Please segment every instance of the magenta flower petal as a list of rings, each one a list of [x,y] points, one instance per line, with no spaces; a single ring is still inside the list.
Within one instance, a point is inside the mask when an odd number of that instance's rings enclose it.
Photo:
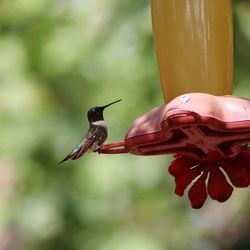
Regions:
[[[246,187],[250,185],[250,150],[245,150],[234,158],[221,161],[210,162],[204,161],[199,162],[180,155],[176,156],[176,158],[169,167],[170,174],[174,176],[176,185],[175,192],[178,196],[183,196],[185,190],[190,184],[191,188],[188,193],[188,195],[193,208],[198,208],[202,207],[208,195],[212,198],[220,202],[226,201],[231,195],[233,191],[233,187],[228,183],[225,175],[227,175],[234,187]],[[209,181],[206,183],[207,176]],[[191,186],[192,181],[195,182]]]
[[[197,163],[194,161],[190,159],[183,157],[177,157],[171,164],[169,168],[169,170],[170,174],[174,176],[176,185],[175,192],[177,195],[181,196],[183,195],[186,188],[192,181],[194,179],[201,173],[201,172],[200,168],[194,167]]]
[[[248,187],[250,184],[250,173],[246,167],[245,168],[245,163],[240,160],[235,159],[235,160],[226,164],[222,164],[224,165],[222,166],[225,171],[230,179],[232,183],[235,187]]]
[[[231,185],[227,182],[225,177],[218,167],[215,166],[210,168],[210,173],[208,183],[208,193],[212,199],[214,199],[220,202],[224,202],[225,201],[231,196],[233,189]]]
[[[193,180],[194,179],[199,175],[199,173],[193,169],[181,176],[177,178],[175,178],[176,187],[175,189],[175,193],[180,196],[183,196],[184,192],[187,187]]]
[[[169,173],[175,177],[178,177],[188,172],[189,172],[190,168],[194,166],[195,165],[195,161],[192,160],[185,157],[178,157],[178,155],[176,159],[172,161],[171,165],[169,167]]]
[[[245,152],[240,153],[238,157],[236,158],[240,159],[243,164],[247,170],[250,175],[250,147],[249,149],[244,151]]]
[[[197,209],[202,207],[207,197],[206,184],[205,182],[207,177],[207,173],[203,173],[199,178],[192,186],[189,191],[188,195],[191,202],[192,207]]]

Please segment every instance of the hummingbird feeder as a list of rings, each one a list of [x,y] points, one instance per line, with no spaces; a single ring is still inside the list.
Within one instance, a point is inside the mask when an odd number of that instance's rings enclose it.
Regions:
[[[101,147],[100,153],[112,154],[123,153],[128,153],[145,156],[152,155],[175,154],[175,159],[169,167],[169,172],[175,177],[176,187],[175,193],[182,196],[187,186],[194,182],[189,192],[190,199],[194,208],[198,208],[202,206],[206,199],[208,193],[212,198],[222,202],[229,198],[233,190],[232,185],[236,187],[247,187],[250,183],[250,148],[247,146],[250,141],[250,100],[232,96],[214,96],[202,93],[192,93],[190,94],[185,94],[176,98],[166,105],[162,105],[154,109],[137,119],[126,135],[124,141],[106,144]],[[228,184],[226,176],[228,176],[232,184]],[[208,183],[206,188],[205,184],[208,177]]]
[[[163,94],[166,103],[153,109],[136,120],[126,135],[124,141],[103,145],[98,152],[107,154],[128,153],[145,156],[152,155],[174,154],[175,158],[169,167],[170,174],[174,176],[176,186],[175,191],[177,195],[182,196],[186,188],[190,188],[188,194],[193,208],[200,208],[204,203],[208,195],[219,202],[225,202],[231,195],[234,187],[248,187],[250,183],[250,99],[231,96],[232,74],[232,9],[230,0],[202,0],[198,1],[192,0],[181,1],[177,0],[151,0],[154,38]]]

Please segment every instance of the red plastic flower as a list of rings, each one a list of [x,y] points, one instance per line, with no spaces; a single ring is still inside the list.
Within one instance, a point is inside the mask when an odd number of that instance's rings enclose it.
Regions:
[[[180,196],[183,196],[185,190],[190,184],[190,188],[188,194],[190,200],[193,208],[200,208],[203,206],[208,194],[211,198],[221,202],[226,201],[231,195],[233,191],[233,187],[248,187],[250,184],[250,151],[240,153],[237,157],[223,161],[209,162],[201,162],[190,159],[183,156],[176,156],[176,159],[171,164],[169,168],[170,174],[174,176],[176,185],[175,193]]]

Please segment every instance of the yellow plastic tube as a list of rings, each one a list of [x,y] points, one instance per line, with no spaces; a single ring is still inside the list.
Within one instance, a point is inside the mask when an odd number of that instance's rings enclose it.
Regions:
[[[232,60],[233,48],[232,19],[232,11],[231,0],[151,0],[154,39],[162,89],[165,101],[168,102],[177,96],[184,93],[195,92],[203,92],[215,95],[222,95],[231,94],[232,88],[232,74],[233,64]]]

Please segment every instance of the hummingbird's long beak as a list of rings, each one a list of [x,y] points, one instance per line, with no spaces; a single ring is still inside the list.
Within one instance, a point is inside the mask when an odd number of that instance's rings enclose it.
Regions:
[[[115,101],[104,106],[102,106],[102,108],[103,110],[109,106],[121,101],[123,99],[118,99],[120,100]]]

